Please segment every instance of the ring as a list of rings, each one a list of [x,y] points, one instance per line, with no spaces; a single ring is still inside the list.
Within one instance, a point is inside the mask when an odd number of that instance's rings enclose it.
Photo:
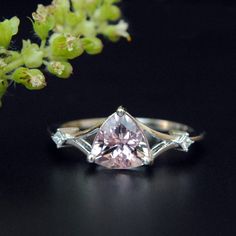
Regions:
[[[167,150],[174,149],[187,152],[192,143],[203,139],[205,133],[202,133],[195,135],[192,128],[183,124],[165,120],[146,118],[135,118],[128,113],[123,107],[119,107],[112,115],[107,118],[84,119],[80,120],[72,121],[62,124],[55,132],[51,134],[52,139],[56,144],[58,148],[73,146],[77,148],[85,154],[89,163],[95,163],[104,167],[114,169],[127,169],[136,168],[145,165],[151,165],[158,156]]]

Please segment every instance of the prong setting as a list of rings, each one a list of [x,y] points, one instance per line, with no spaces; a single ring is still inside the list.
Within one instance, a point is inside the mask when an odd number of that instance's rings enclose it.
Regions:
[[[125,108],[123,106],[119,106],[116,112],[119,117],[122,117],[125,113]]]
[[[90,163],[94,163],[95,161],[95,157],[96,159],[95,155],[91,154],[90,153],[87,157],[87,161]]]
[[[146,157],[143,161],[144,165],[147,166],[153,165],[154,161],[153,159],[147,159]]]
[[[61,129],[57,129],[57,132],[51,136],[52,139],[55,143],[58,149],[63,147],[65,146],[67,141],[72,138],[74,138],[69,134],[64,133]]]

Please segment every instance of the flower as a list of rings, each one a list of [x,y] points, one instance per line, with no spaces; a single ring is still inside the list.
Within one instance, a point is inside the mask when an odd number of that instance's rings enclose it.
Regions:
[[[69,78],[73,71],[73,69],[70,63],[69,63],[65,61],[53,61],[51,62],[47,65],[47,67],[48,71],[53,74],[60,78],[64,79]]]
[[[103,33],[112,41],[116,41],[120,39],[122,37],[126,38],[129,41],[131,41],[131,38],[128,32],[127,31],[129,26],[128,23],[123,20],[121,20],[115,25],[107,25],[103,28],[102,29],[102,33]]]
[[[36,12],[35,12],[32,14],[33,20],[39,23],[43,23],[46,22],[48,16],[49,10],[49,8],[44,6],[45,5],[39,4],[37,9]]]
[[[103,49],[103,45],[101,40],[99,38],[95,37],[86,37],[82,39],[81,39],[83,46],[85,50],[88,54],[93,55],[101,53],[102,49]]]
[[[99,36],[105,36],[112,41],[116,41],[123,37],[129,40],[131,39],[127,31],[128,25],[125,21],[118,21],[122,16],[120,8],[116,4],[121,0],[52,0],[52,4],[46,5],[39,4],[31,19],[34,31],[39,38],[39,43],[34,43],[30,40],[23,40],[22,46],[21,50],[9,49],[13,36],[17,34],[20,22],[17,16],[0,22],[0,106],[1,104],[1,99],[6,92],[8,87],[13,83],[21,84],[30,90],[37,90],[46,87],[46,81],[44,75],[40,70],[46,67],[47,71],[59,78],[65,79],[70,77],[73,72],[73,68],[69,61],[80,56],[85,52],[88,54],[93,55],[100,53],[103,49],[103,44]]]
[[[49,32],[49,31],[53,29],[55,25],[55,22],[53,16],[54,9],[53,5],[45,6],[41,4],[39,4],[37,10],[32,14],[33,22],[32,20],[33,26],[33,27],[36,33],[42,40],[46,40],[48,36]]]
[[[36,73],[38,74],[33,75],[33,74],[31,74],[29,82],[29,85],[27,85],[31,88],[29,89],[41,89],[41,87],[44,87],[46,85],[44,77],[42,74]],[[30,72],[32,73],[32,71]]]
[[[72,59],[73,59],[81,55],[84,51],[81,41],[79,38],[74,36],[70,34],[55,34],[51,37],[50,44],[51,54],[53,58]]]
[[[18,29],[20,22],[20,21],[18,17],[14,17],[9,20],[7,19],[2,22],[0,22],[0,46],[5,47],[3,48],[8,48],[13,36],[17,34],[18,33]]]
[[[118,24],[116,26],[116,33],[117,35],[125,38],[129,41],[131,40],[131,38],[128,32],[127,31],[129,26],[128,23],[123,20],[120,20]]]
[[[30,69],[23,67],[19,67],[12,75],[12,79],[17,83],[24,85],[27,89],[32,90],[39,90],[45,87],[46,85],[45,77],[41,71],[37,69]]]
[[[25,41],[24,39],[23,41],[23,48],[21,52],[22,54],[25,65],[29,68],[36,68],[41,66],[43,62],[43,52],[42,52],[37,44],[32,44],[30,40]]]

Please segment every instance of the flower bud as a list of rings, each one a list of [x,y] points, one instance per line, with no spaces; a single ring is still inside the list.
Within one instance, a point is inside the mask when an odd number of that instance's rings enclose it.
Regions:
[[[31,40],[25,41],[24,39],[23,44],[23,48],[21,52],[23,57],[24,62],[26,66],[26,67],[31,68],[36,68],[41,66],[43,62],[43,52],[42,52],[37,44],[33,44],[29,41]]]
[[[44,6],[41,4],[39,4],[37,8],[36,12],[32,13],[32,18],[33,16],[34,21],[40,22],[41,23],[46,22],[48,15],[48,8]]]
[[[47,21],[43,23],[39,22],[33,22],[33,26],[34,30],[38,36],[41,40],[46,40],[48,36],[50,31],[54,28],[54,22],[53,18],[50,17]]]
[[[73,59],[81,55],[83,52],[84,51],[82,45],[81,41],[79,38],[69,34],[53,34],[55,35],[51,37],[50,44],[51,54],[53,58],[69,59]]]
[[[129,41],[131,41],[131,38],[128,32],[127,31],[128,27],[128,23],[124,22],[126,21],[121,20],[117,25],[108,25],[104,28],[103,33],[112,41],[117,41],[122,37],[126,38]]]
[[[60,78],[64,79],[69,78],[73,71],[73,69],[70,63],[63,61],[64,62],[57,61],[53,61],[49,63],[47,67],[48,71],[53,74]]]
[[[27,89],[32,90],[39,90],[45,87],[46,85],[45,77],[41,71],[37,69],[30,69],[22,67],[18,69],[13,73],[12,78],[15,82],[24,85]]]
[[[83,6],[85,1],[83,0],[71,0],[72,4],[74,10],[79,11],[84,8],[82,8]]]
[[[14,17],[9,20],[7,19],[2,22],[0,22],[0,46],[5,47],[3,48],[8,48],[13,36],[17,34],[18,33],[18,29],[20,22],[20,20],[16,17]]]
[[[4,60],[6,64],[8,64],[14,61],[19,59],[21,56],[21,54],[19,52],[15,51],[8,51],[7,55],[6,56],[5,58],[4,56]]]
[[[46,7],[40,4],[39,4],[36,13],[35,11],[32,15],[34,21],[31,23],[33,23],[33,27],[36,33],[40,38],[42,40],[46,40],[48,36],[50,30],[52,30],[55,24],[54,19],[52,15],[52,7]]]
[[[74,27],[78,25],[85,17],[83,13],[81,12],[69,12],[67,15],[66,22],[67,20],[68,25],[71,25],[69,26]]]
[[[91,13],[101,2],[100,0],[72,0],[72,4],[73,8],[77,11],[81,11],[81,9],[83,9]]]
[[[103,45],[101,40],[99,38],[93,37],[86,37],[82,39],[81,40],[84,48],[87,53],[93,55],[101,53],[102,49],[103,49]]]
[[[81,22],[79,26],[80,32],[77,32],[87,37],[89,37],[93,36],[93,37],[97,34],[96,31],[96,26],[94,22],[90,20],[86,20],[82,22]]]
[[[67,15],[70,11],[70,0],[53,0],[52,5],[54,8],[54,12],[53,12],[55,20],[57,25],[61,25],[63,26],[65,22],[65,19],[67,19]]]
[[[121,12],[119,8],[117,6],[113,5],[103,5],[103,6],[97,9],[94,14],[95,19],[103,21],[108,20],[114,21],[118,20],[121,16]]]
[[[53,5],[57,7],[61,8],[67,11],[71,10],[70,9],[70,1],[68,0],[53,0],[52,5]]]
[[[117,6],[111,5],[109,8],[108,20],[114,21],[118,20],[121,16],[121,12],[119,8]]]
[[[2,58],[0,58],[0,70],[4,69],[7,65],[6,61]]]
[[[9,51],[5,48],[1,46],[0,47],[0,57],[2,58],[7,56],[8,52]]]

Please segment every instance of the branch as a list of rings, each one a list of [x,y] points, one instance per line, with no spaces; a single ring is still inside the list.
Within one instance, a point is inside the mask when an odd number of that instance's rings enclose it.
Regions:
[[[46,79],[42,71],[47,71],[59,78],[66,79],[70,77],[73,72],[73,68],[69,61],[80,56],[85,53],[92,55],[101,53],[103,48],[103,44],[99,36],[103,36],[114,42],[118,41],[122,37],[126,38],[129,42],[131,39],[127,30],[129,25],[123,20],[121,20],[121,13],[120,9],[117,5],[118,0],[54,0],[51,4],[47,6],[39,4],[37,10],[32,15],[32,23],[34,31],[41,41],[40,44],[34,43],[29,39],[22,42],[22,48],[19,50],[10,50],[9,47],[13,38],[18,32],[20,21],[17,17],[7,19],[0,23],[0,103],[9,86],[13,82],[22,85],[31,90],[38,90],[46,87]]]

